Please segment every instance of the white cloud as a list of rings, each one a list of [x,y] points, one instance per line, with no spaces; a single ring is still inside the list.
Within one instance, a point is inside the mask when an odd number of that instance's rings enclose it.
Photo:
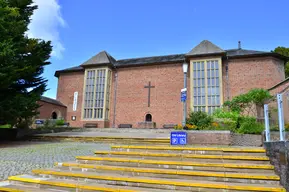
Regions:
[[[34,13],[31,18],[32,20],[28,27],[29,29],[27,33],[29,37],[34,38],[38,38],[43,39],[47,41],[49,40],[52,41],[53,49],[53,50],[51,55],[59,59],[62,57],[62,54],[65,49],[61,42],[59,34],[59,28],[61,27],[65,27],[66,23],[61,14],[61,8],[58,2],[58,0],[34,0],[34,4],[38,5],[38,9],[34,11]]]

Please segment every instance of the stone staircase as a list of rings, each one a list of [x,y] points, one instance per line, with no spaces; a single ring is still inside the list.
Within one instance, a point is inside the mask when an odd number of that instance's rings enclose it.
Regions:
[[[132,145],[116,145],[111,147],[111,151],[96,151],[94,156],[77,156],[75,162],[56,162],[54,168],[34,170],[28,175],[11,176],[8,181],[0,182],[0,191],[71,191],[95,191],[118,192],[149,192],[188,191],[202,191],[206,192],[225,191],[260,191],[281,192],[286,191],[279,183],[280,178],[274,172],[274,168],[270,163],[263,148],[218,147],[185,147]]]

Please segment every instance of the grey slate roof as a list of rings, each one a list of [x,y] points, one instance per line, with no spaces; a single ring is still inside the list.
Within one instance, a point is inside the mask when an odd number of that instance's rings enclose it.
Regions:
[[[43,96],[41,96],[40,101],[46,102],[49,103],[56,105],[67,107],[59,101],[58,100]]]
[[[91,58],[82,64],[81,66],[94,65],[113,64],[112,65],[117,61],[114,58],[105,51],[101,51],[101,52]]]
[[[127,66],[148,64],[161,63],[179,62],[184,62],[185,56],[184,54],[176,54],[172,55],[161,56],[147,57],[137,58],[118,60],[115,64],[115,66]]]
[[[250,55],[262,54],[269,53],[271,52],[258,51],[254,50],[238,49],[228,49],[230,50],[226,50],[227,54],[227,56],[231,57],[234,56]]]
[[[188,53],[187,52],[186,56],[190,56],[203,55],[216,54],[225,53],[225,51],[211,42],[207,40],[203,40],[202,42],[195,47]]]

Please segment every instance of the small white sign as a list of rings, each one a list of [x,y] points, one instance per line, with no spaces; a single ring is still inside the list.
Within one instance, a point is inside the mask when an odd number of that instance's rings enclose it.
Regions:
[[[73,105],[73,111],[76,111],[77,109],[78,93],[79,92],[74,92],[74,96]]]
[[[181,92],[186,92],[187,90],[187,88],[183,88],[182,90],[181,88]]]

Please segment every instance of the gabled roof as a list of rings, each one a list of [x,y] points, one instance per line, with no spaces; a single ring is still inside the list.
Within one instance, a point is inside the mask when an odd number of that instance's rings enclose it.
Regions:
[[[81,66],[96,65],[101,65],[108,64],[115,65],[113,64],[117,61],[114,58],[105,51],[101,51],[101,52],[91,58],[82,64]]]
[[[186,56],[194,56],[205,55],[216,54],[220,54],[225,53],[225,51],[211,42],[207,40],[203,40],[202,42],[195,47],[188,53],[187,52]]]
[[[47,103],[51,103],[52,104],[61,106],[66,107],[66,106],[59,101],[58,100],[43,96],[41,96],[40,101],[46,102]]]
[[[289,58],[281,55],[277,53],[260,51],[253,50],[249,50],[238,48],[240,49],[234,49],[224,50],[207,40],[204,40],[198,45],[192,49],[189,53],[185,54],[178,54],[159,56],[148,57],[134,58],[128,59],[116,60],[109,54],[105,51],[103,51],[94,56],[87,61],[82,64],[82,65],[61,70],[55,72],[55,76],[58,77],[60,73],[73,72],[80,71],[84,71],[84,68],[87,67],[96,65],[97,66],[108,65],[111,67],[126,67],[148,65],[154,64],[177,63],[184,62],[185,58],[191,57],[206,56],[219,55],[229,58],[227,59],[233,58],[260,57],[271,56],[285,61],[289,61]]]

